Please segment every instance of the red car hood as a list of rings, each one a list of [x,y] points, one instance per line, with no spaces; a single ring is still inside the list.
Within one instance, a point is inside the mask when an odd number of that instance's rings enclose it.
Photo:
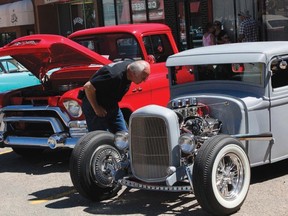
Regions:
[[[40,34],[34,35],[26,36],[19,38],[6,45],[0,49],[0,56],[10,55],[18,61],[36,76],[41,78],[50,70],[54,68],[58,68],[75,66],[83,65],[98,64],[103,65],[111,63],[111,61],[98,54],[79,44],[73,41],[62,36],[56,35],[51,35]]]

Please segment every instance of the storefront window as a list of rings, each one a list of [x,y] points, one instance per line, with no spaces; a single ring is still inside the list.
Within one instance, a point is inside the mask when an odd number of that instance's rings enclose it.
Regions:
[[[190,19],[189,29],[190,41],[191,41],[190,44],[193,44],[193,48],[202,46],[203,28],[203,18],[201,17],[205,16],[208,17],[208,14],[206,15],[203,14],[202,9],[205,6],[203,2],[195,0],[188,2],[189,3],[188,8]]]
[[[207,5],[206,5],[202,2],[198,0],[182,0],[177,3],[177,10],[178,14],[177,15],[178,19],[179,37],[180,41],[179,42],[180,47],[179,48],[180,50],[184,50],[192,48],[194,48],[202,46],[203,28],[202,28],[204,20],[203,17],[208,17],[207,10],[207,9],[202,10],[202,8],[207,8]]]
[[[214,20],[212,21],[220,21],[222,24],[222,29],[224,29],[227,33],[228,34],[231,41],[232,42],[236,42],[237,40],[237,30],[236,32],[237,27],[236,24],[237,16],[235,16],[236,13],[235,8],[234,1],[228,0],[214,0],[213,2],[213,6]]]
[[[164,20],[164,4],[163,0],[132,0],[132,15],[133,23],[137,23],[148,22],[147,17],[147,5],[148,7],[148,17],[149,21],[158,21],[163,22]]]
[[[179,2],[178,5],[178,13],[179,23],[178,21],[179,26],[180,34],[179,32],[180,46],[180,50],[186,50],[187,48],[187,33],[186,28],[185,11],[184,2]]]
[[[88,1],[86,0],[84,4],[85,17],[86,21],[86,28],[91,28],[96,26],[95,18],[96,14],[95,15],[94,4],[92,0]]]
[[[82,29],[88,28],[95,27],[95,13],[93,0],[73,0],[75,1],[71,1],[71,11],[72,19],[73,31],[76,31]]]
[[[164,22],[164,0],[107,0],[103,1],[104,26],[110,25],[123,24],[136,23],[140,23],[152,21],[155,22]],[[147,9],[145,9],[148,8],[148,12]]]
[[[150,0],[152,1],[148,1],[149,16],[149,20],[152,21],[156,21],[156,20],[161,22],[162,21],[164,20],[164,4],[163,0]]]
[[[103,1],[103,8],[104,20],[104,24],[105,26],[114,25],[116,24],[115,9],[114,0],[107,0]]]
[[[129,1],[131,0],[123,0],[117,3],[117,12],[119,23],[120,24],[127,24],[131,23]]]
[[[8,32],[4,33],[1,33],[0,36],[1,34],[0,43],[0,47],[1,47],[9,43],[15,39],[16,39],[16,33],[14,32]]]
[[[262,23],[263,21],[262,28],[261,28],[264,40],[271,41],[278,41],[283,40],[287,41],[288,39],[288,0],[262,0],[260,4],[260,8],[263,15],[262,16]]]

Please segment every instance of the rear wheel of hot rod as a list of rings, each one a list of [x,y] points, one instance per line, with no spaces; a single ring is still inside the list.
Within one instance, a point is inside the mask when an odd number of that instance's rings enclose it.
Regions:
[[[79,140],[79,141],[75,146],[72,152],[70,160],[70,176],[74,186],[79,193],[86,198],[94,201],[98,201],[110,198],[116,195],[121,188],[121,186],[113,181],[112,175],[111,171],[115,171],[116,167],[116,163],[120,161],[121,155],[119,151],[114,146],[114,135],[108,132],[104,131],[95,131],[87,134]]]
[[[240,141],[226,135],[218,135],[207,140],[201,147],[195,159],[195,163],[193,169],[193,185],[195,196],[198,202],[204,210],[214,215],[226,215],[231,214],[239,210],[243,203],[248,193],[250,182],[251,173],[249,160]]]

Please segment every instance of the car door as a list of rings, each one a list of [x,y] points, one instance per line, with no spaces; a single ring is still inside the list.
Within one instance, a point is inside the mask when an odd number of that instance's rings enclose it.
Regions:
[[[271,157],[272,161],[279,160],[284,157],[288,157],[288,144],[287,140],[288,126],[287,128],[288,122],[288,111],[287,113],[288,107],[288,67],[283,67],[280,65],[284,62],[288,62],[288,55],[281,58],[283,59],[274,60],[272,61],[271,68],[272,73],[271,80],[271,112],[271,129],[274,139],[274,143],[271,149]]]

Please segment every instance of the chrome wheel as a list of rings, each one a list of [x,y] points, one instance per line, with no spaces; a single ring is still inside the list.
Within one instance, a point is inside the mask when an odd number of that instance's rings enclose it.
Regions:
[[[247,195],[249,189],[251,173],[249,159],[241,142],[227,135],[218,135],[209,139],[201,146],[195,159],[193,170],[193,177],[192,181],[195,195],[202,208],[213,215],[229,215],[239,210],[243,203]]]
[[[113,173],[117,168],[117,163],[120,159],[121,153],[114,146],[114,134],[104,131],[92,131],[82,137],[73,149],[70,160],[70,175],[74,186],[79,193],[83,196],[89,199],[94,201],[98,201],[108,199],[117,195],[117,192],[121,189],[121,185],[116,182],[113,177]]]
[[[243,165],[240,159],[237,155],[230,153],[226,155],[220,160],[220,161],[217,168],[216,179],[216,185],[219,192],[223,198],[227,200],[231,200],[235,198],[241,190],[243,186],[244,176],[244,170]]]
[[[118,150],[117,150],[113,147],[109,145],[105,145],[98,147],[95,151],[92,156],[91,164],[92,174],[92,178],[96,181],[98,185],[104,188],[111,186],[113,182],[113,176],[117,169],[117,165],[118,163],[121,159],[121,155]]]

